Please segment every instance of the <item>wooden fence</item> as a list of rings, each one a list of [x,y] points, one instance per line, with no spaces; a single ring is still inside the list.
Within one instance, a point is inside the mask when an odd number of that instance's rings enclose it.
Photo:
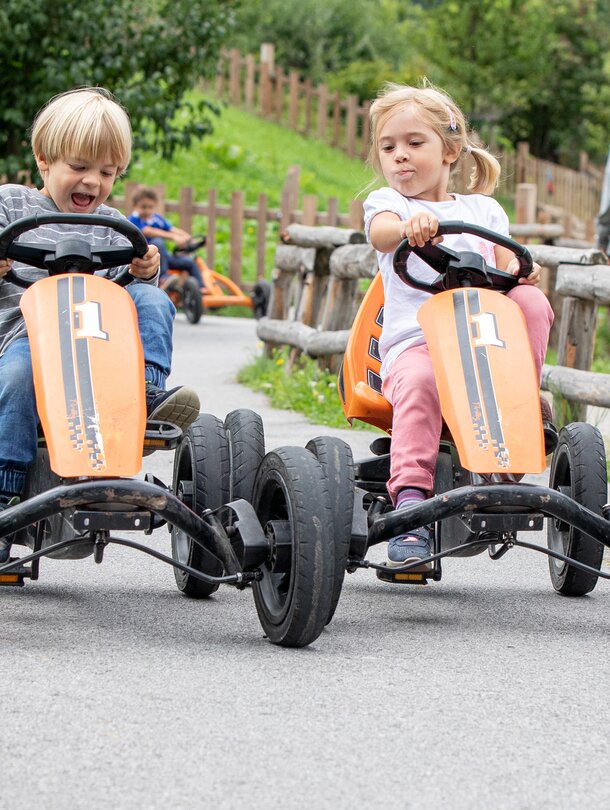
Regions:
[[[373,247],[364,243],[364,234],[347,229],[309,228],[291,224],[285,236],[287,244],[278,246],[273,290],[269,316],[258,321],[257,336],[268,345],[287,345],[318,358],[331,368],[337,368],[337,359],[345,350],[352,322],[360,300],[358,279],[371,279],[378,271]],[[610,305],[610,267],[604,254],[594,249],[557,247],[550,245],[530,246],[532,257],[544,267],[544,285],[556,315],[557,366],[544,365],[542,377],[542,388],[552,393],[558,422],[585,420],[587,404],[610,409],[610,375],[591,373],[598,307]]]
[[[297,70],[287,70],[275,64],[272,44],[263,44],[259,61],[253,54],[243,56],[235,49],[226,52],[219,62],[214,90],[218,98],[311,137],[315,137],[343,151],[349,156],[364,159],[368,151],[369,135],[368,115],[370,102],[360,103],[355,95],[342,96],[340,92],[332,92],[323,84],[314,86],[309,79],[301,77]],[[518,183],[533,183],[537,185],[539,203],[570,213],[586,223],[589,231],[598,211],[604,170],[589,164],[586,154],[581,152],[579,171],[530,156],[527,144],[520,144],[516,153],[504,152],[496,153],[503,169],[501,192],[512,197]],[[461,172],[456,178],[456,190],[465,191],[469,170],[468,161],[462,160]]]

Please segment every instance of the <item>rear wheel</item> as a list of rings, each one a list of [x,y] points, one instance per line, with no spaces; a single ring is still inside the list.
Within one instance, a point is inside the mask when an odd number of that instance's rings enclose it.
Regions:
[[[223,423],[212,414],[200,414],[197,420],[187,429],[175,454],[173,480],[173,492],[199,516],[205,508],[215,509],[228,502],[229,482],[229,451]],[[213,555],[193,542],[182,530],[172,526],[171,534],[172,558],[212,576],[221,576],[223,571],[221,562]],[[206,598],[216,591],[220,585],[207,583],[174,567],[174,573],[178,589],[187,596],[194,598]]]
[[[267,454],[260,465],[255,482],[252,502],[268,541],[269,548],[268,559],[261,567],[262,579],[253,584],[253,594],[260,622],[268,638],[274,643],[291,647],[302,647],[314,641],[324,629],[329,613],[333,589],[334,559],[332,546],[328,539],[333,526],[326,479],[318,461],[309,451],[298,447],[282,447]]]
[[[200,287],[195,278],[189,276],[184,281],[182,292],[182,307],[188,321],[193,324],[198,323],[202,315],[203,310],[202,295]]]
[[[330,608],[326,623],[330,623],[334,615],[340,597],[346,569],[352,533],[354,501],[354,480],[353,457],[350,446],[342,440],[334,437],[318,437],[309,441],[306,447],[318,459],[327,481],[332,515],[332,533],[329,538],[334,552],[334,566],[333,589]]]
[[[243,408],[232,411],[225,417],[224,426],[228,443],[230,462],[230,482],[229,501],[242,498],[251,503],[256,473],[265,454],[264,427],[260,415],[251,410]]]
[[[600,515],[607,500],[607,480],[605,451],[602,436],[598,429],[588,423],[571,423],[560,430],[558,444],[553,456],[550,473],[550,487],[568,496],[579,504]],[[561,553],[596,569],[600,569],[602,561],[604,548],[602,544],[575,528],[557,519],[548,519],[548,545],[551,550]],[[581,596],[593,590],[599,578],[594,574],[579,570],[560,560],[549,557],[549,564],[551,579],[555,590],[564,595]]]

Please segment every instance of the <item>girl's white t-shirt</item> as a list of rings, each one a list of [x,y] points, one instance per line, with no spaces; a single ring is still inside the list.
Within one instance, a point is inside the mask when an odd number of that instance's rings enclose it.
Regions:
[[[509,222],[506,213],[497,201],[490,197],[480,194],[463,195],[454,193],[451,200],[436,202],[407,198],[391,188],[381,188],[370,193],[364,203],[364,220],[366,236],[370,240],[370,226],[374,217],[381,212],[393,212],[403,221],[422,211],[432,213],[441,221],[460,221],[481,226],[505,236],[509,236]],[[382,379],[395,359],[405,349],[426,342],[416,317],[419,307],[430,297],[429,293],[411,287],[401,280],[393,268],[393,252],[383,253],[376,251],[384,287],[384,300],[383,327],[379,348],[382,361],[381,373]],[[493,243],[471,234],[450,234],[444,236],[442,244],[453,250],[477,252],[492,266],[496,264]],[[410,254],[407,267],[415,278],[434,279],[438,273],[414,254]]]

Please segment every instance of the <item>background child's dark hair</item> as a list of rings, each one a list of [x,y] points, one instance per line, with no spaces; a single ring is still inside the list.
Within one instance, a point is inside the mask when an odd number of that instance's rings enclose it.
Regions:
[[[443,91],[429,84],[420,88],[392,83],[388,83],[382,87],[378,97],[372,104],[369,111],[371,138],[368,162],[378,176],[383,176],[379,159],[379,134],[386,121],[396,112],[413,105],[424,122],[432,128],[440,137],[447,153],[457,155],[452,171],[464,154],[471,154],[475,165],[470,177],[468,189],[474,192],[491,194],[496,187],[501,170],[500,164],[492,154],[480,145],[478,138],[473,132],[469,133],[465,116],[453,100]]]
[[[156,190],[150,187],[144,186],[140,186],[134,193],[132,197],[132,202],[137,205],[140,201],[144,199],[148,199],[156,203],[158,202],[159,198]]]

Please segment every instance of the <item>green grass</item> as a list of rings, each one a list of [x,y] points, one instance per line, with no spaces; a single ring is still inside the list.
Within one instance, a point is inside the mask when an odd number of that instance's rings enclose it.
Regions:
[[[337,389],[337,376],[320,368],[316,361],[301,354],[287,373],[291,349],[283,348],[273,351],[271,356],[260,356],[252,363],[242,369],[238,376],[238,381],[254,390],[266,393],[273,407],[297,411],[316,424],[346,429],[349,425],[343,412]],[[374,430],[372,427],[356,420],[352,426],[357,429]]]

